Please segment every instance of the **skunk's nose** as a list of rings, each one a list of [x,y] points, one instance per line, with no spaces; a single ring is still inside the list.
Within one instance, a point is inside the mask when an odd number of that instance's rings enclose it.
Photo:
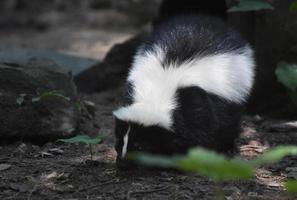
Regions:
[[[116,163],[118,168],[122,170],[127,170],[133,168],[137,167],[136,166],[134,162],[133,164],[133,162],[126,159],[118,158],[117,157]]]

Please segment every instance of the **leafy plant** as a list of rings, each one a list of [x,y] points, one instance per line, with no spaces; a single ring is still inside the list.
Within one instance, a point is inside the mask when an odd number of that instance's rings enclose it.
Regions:
[[[289,10],[292,12],[297,11],[297,0],[293,1],[290,5]]]
[[[228,12],[245,12],[250,11],[267,10],[272,10],[275,8],[272,5],[266,2],[259,0],[240,0],[238,5],[235,6],[228,9]]]
[[[57,142],[70,143],[79,143],[88,145],[89,147],[91,158],[92,161],[93,159],[93,152],[92,145],[99,144],[103,142],[103,140],[104,136],[100,135],[97,136],[93,138],[89,137],[91,136],[85,135],[79,135],[66,139],[58,139]]]
[[[135,158],[142,163],[147,165],[151,165],[161,167],[165,167],[176,168],[183,171],[197,173],[204,175],[211,178],[216,181],[220,181],[251,178],[253,174],[252,172],[253,168],[250,164],[243,160],[235,159],[229,160],[222,155],[201,148],[197,148],[189,151],[189,153],[185,156],[177,156],[170,158],[162,156],[157,156],[146,154],[136,154]]]
[[[94,138],[89,137],[91,136],[85,135],[78,135],[71,138],[65,139],[60,139],[56,140],[59,142],[70,143],[74,143],[91,144],[98,144],[102,142],[102,136],[98,136]]]
[[[297,85],[297,65],[284,62],[280,62],[275,72],[278,81],[283,84],[283,85],[289,89],[289,95],[292,101],[297,105],[297,89],[296,91]]]
[[[79,110],[80,113],[85,113],[88,118],[91,119],[92,119],[95,114],[95,104],[93,102],[84,100],[76,100],[74,103],[75,107]]]
[[[279,161],[286,156],[292,155],[297,155],[297,146],[280,146],[267,151],[256,159],[249,161],[238,159],[228,159],[222,155],[211,151],[199,148],[196,148],[189,151],[188,154],[170,157],[146,154],[142,153],[138,153],[128,156],[128,159],[133,159],[145,165],[161,167],[168,168],[174,168],[182,171],[200,174],[208,177],[215,181],[217,184],[223,181],[237,180],[241,180],[248,179],[253,177],[255,169],[261,165],[274,163]],[[293,188],[293,184],[289,183],[289,187]],[[220,200],[222,195],[217,196]],[[222,190],[220,188],[218,191]]]
[[[60,98],[65,100],[66,101],[70,101],[70,98],[65,96],[59,92],[57,91],[47,91],[49,92],[44,92],[39,95],[40,96],[34,97],[32,99],[33,104],[35,102],[42,101],[52,98]]]
[[[292,91],[296,91],[295,90],[297,87],[297,66],[293,64],[291,64],[284,62],[280,62],[276,70],[276,74],[278,81],[284,85]]]

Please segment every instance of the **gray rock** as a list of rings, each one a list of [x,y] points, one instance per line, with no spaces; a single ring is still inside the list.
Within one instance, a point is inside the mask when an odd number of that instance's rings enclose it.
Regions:
[[[0,140],[29,140],[38,143],[46,142],[50,140],[54,140],[72,135],[77,128],[80,117],[79,111],[76,107],[77,95],[76,88],[70,76],[57,72],[46,69],[49,64],[40,62],[39,66],[5,65],[0,65],[0,115]],[[59,68],[57,65],[53,67]]]
[[[78,74],[74,79],[79,91],[84,93],[101,92],[109,89],[118,87],[124,85],[126,77],[133,61],[133,58],[135,54],[137,49],[147,36],[148,32],[143,32],[130,39],[126,41],[121,44],[116,44],[107,54],[104,60],[100,63],[94,65],[90,68]]]
[[[47,69],[53,71],[64,73],[70,73],[76,75],[92,66],[94,64],[98,62],[98,60],[83,58],[54,52],[49,50],[35,49],[0,49],[0,63],[5,64],[30,65],[28,66],[37,65]]]

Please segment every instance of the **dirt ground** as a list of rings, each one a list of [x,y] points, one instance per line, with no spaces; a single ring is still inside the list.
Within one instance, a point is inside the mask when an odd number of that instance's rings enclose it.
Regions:
[[[40,199],[102,199],[106,200],[113,199],[163,199],[214,199],[216,185],[212,181],[198,175],[188,174],[165,170],[158,170],[138,169],[131,171],[120,171],[116,168],[115,161],[116,154],[113,148],[114,139],[112,134],[113,122],[111,112],[117,105],[116,95],[119,91],[107,91],[107,92],[84,97],[96,103],[97,113],[94,122],[96,124],[92,134],[101,133],[109,135],[104,143],[94,147],[94,161],[90,160],[89,147],[82,145],[77,145],[49,143],[41,147],[27,143],[20,143],[0,146],[0,199],[4,200],[13,199],[25,199],[29,200]],[[225,193],[225,199],[229,200],[234,199],[295,199],[288,196],[283,187],[283,181],[288,178],[297,178],[297,158],[285,158],[279,163],[259,168],[256,172],[256,177],[249,181],[225,182],[223,186]],[[244,117],[243,128],[238,144],[240,152],[237,156],[247,159],[259,155],[267,148],[282,144],[297,144],[297,122],[277,121],[262,118],[258,116],[252,117]]]

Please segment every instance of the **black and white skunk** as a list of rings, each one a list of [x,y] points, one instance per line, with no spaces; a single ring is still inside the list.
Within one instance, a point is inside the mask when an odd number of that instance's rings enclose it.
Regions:
[[[115,119],[116,150],[118,154],[118,162],[125,158],[127,152],[142,151],[152,153],[169,155],[179,153],[185,153],[189,148],[198,146],[225,153],[234,148],[234,141],[239,133],[241,112],[252,88],[254,76],[254,63],[253,52],[249,45],[243,40],[239,34],[220,20],[211,17],[191,15],[174,17],[158,26],[153,32],[150,37],[138,50],[127,79],[127,104],[114,112]]]

